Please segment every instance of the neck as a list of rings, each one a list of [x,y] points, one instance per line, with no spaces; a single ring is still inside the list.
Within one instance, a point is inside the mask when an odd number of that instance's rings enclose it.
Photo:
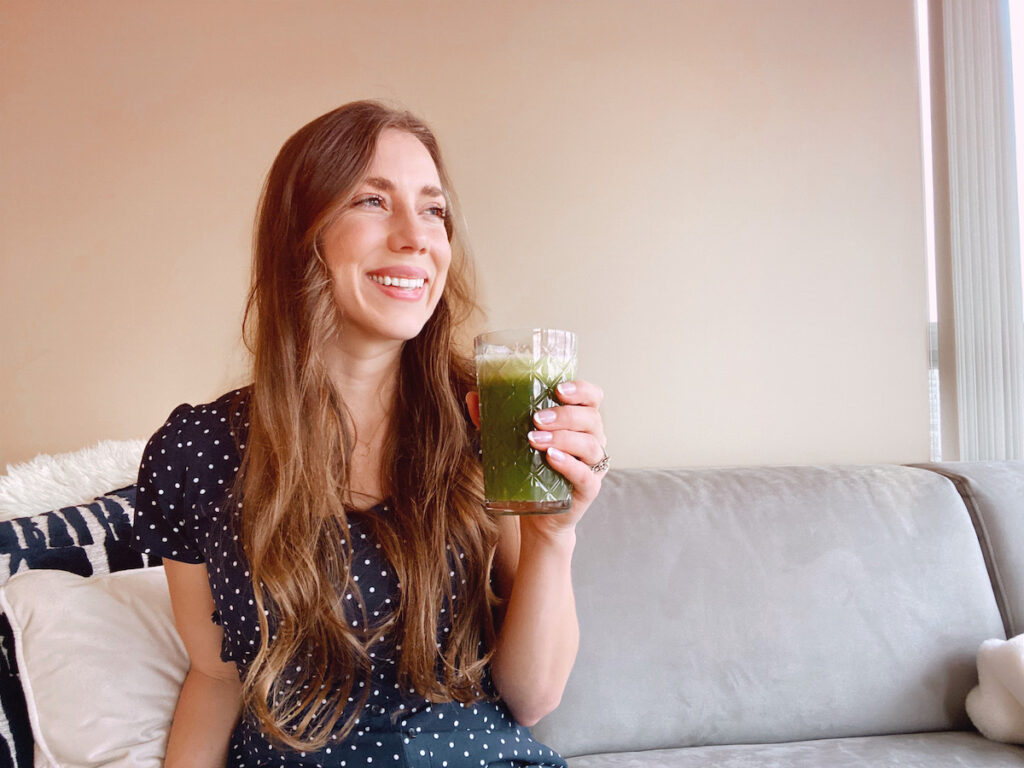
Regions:
[[[379,416],[390,413],[393,395],[399,369],[402,346],[401,342],[384,345],[346,345],[339,342],[325,356],[330,377],[336,389],[351,412],[357,427],[365,423],[379,423]]]
[[[402,343],[374,344],[347,344],[340,341],[325,352],[325,358],[331,380],[346,406],[356,440],[350,459],[350,484],[348,489],[352,504],[363,506],[380,500],[384,494],[380,484],[380,467],[382,448],[393,405],[393,399],[399,371]]]

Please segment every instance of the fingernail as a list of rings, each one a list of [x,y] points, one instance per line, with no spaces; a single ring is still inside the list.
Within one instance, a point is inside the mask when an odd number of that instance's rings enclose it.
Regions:
[[[564,460],[566,458],[566,454],[557,448],[552,447],[548,449],[547,454],[550,457],[558,461]]]
[[[559,393],[565,395],[570,395],[576,392],[576,385],[571,382],[561,382],[556,387]]]
[[[527,434],[530,440],[537,443],[547,443],[551,441],[553,435],[549,432],[543,431],[531,431]]]
[[[551,410],[543,410],[536,413],[534,419],[539,424],[548,424],[553,422],[556,417],[555,413]]]

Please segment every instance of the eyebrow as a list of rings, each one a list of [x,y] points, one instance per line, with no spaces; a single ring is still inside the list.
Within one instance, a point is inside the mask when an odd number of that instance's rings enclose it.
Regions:
[[[364,180],[366,184],[382,191],[389,192],[394,191],[395,185],[390,180],[380,177],[370,177]],[[435,196],[444,198],[444,194],[442,189],[433,185],[424,185],[420,191],[423,196]]]

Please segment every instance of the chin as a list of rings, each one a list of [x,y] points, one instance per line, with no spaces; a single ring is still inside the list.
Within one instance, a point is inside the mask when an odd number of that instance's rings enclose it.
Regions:
[[[393,338],[400,339],[404,341],[408,341],[420,335],[432,316],[432,313],[425,316],[421,316],[416,318],[407,318],[391,324],[391,329],[394,334]]]
[[[385,333],[386,336],[397,341],[409,341],[420,335],[426,325],[425,319],[423,322],[413,323],[404,323],[400,325],[391,326]]]

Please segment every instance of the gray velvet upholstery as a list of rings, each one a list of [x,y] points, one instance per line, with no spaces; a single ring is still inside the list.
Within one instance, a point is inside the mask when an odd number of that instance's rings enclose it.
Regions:
[[[807,466],[613,471],[579,529],[573,570],[582,635],[579,657],[560,707],[532,729],[538,738],[575,760],[572,766],[660,765],[870,765],[871,745],[862,760],[840,743],[728,749],[710,762],[681,747],[790,742],[970,728],[963,701],[976,680],[975,653],[983,639],[1004,636],[1003,624],[972,520],[951,481],[929,470],[894,466]],[[907,750],[907,759],[882,765],[963,765],[941,745],[933,749],[948,762],[915,762],[909,742],[877,742],[877,749]],[[838,762],[812,757],[823,748]],[[1022,760],[1019,749],[1004,753]],[[978,765],[1024,764],[987,761]],[[925,740],[919,754],[932,752]]]
[[[934,733],[811,741],[776,744],[719,746],[583,756],[568,760],[570,768],[877,768],[884,766],[906,768],[1018,768],[1024,764],[1024,752],[1018,747],[994,743],[974,733],[946,732]]]

